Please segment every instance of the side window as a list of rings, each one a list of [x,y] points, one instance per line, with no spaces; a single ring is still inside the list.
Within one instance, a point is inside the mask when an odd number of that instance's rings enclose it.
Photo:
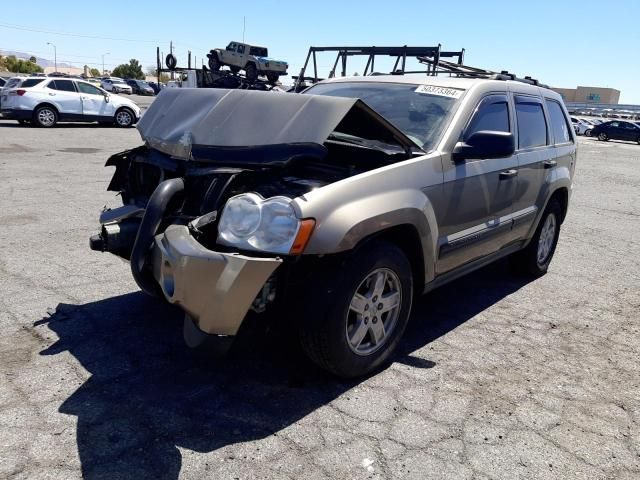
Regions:
[[[607,125],[610,127],[614,127],[615,128],[619,127],[619,122],[611,122]]]
[[[542,104],[536,99],[532,97],[516,96],[516,115],[518,127],[519,149],[530,148],[547,145],[547,126]]]
[[[94,95],[102,95],[102,93],[99,89],[92,85],[82,82],[78,82],[77,85],[80,92],[82,93]]]
[[[35,86],[44,81],[44,79],[27,79],[22,83],[21,87],[26,88]]]
[[[230,43],[226,48],[227,51],[235,51],[236,49],[236,44],[234,43]]]
[[[569,131],[570,127],[562,108],[558,102],[547,99],[546,103],[550,118],[555,144],[573,142]]]
[[[243,54],[244,54],[245,50],[245,46],[243,45],[238,45],[237,50],[238,53]]]
[[[479,131],[491,131],[510,132],[509,111],[506,97],[495,95],[486,98],[479,104],[465,132],[465,139]]]
[[[55,80],[48,83],[48,88],[61,91],[75,92],[75,89],[72,80]]]

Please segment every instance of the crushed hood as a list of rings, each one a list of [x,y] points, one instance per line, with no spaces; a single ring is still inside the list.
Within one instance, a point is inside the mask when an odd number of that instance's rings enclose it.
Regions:
[[[322,145],[336,128],[341,124],[341,132],[364,137],[398,144],[407,150],[417,146],[395,127],[360,100],[347,98],[303,94],[219,89],[165,89],[157,97],[138,123],[137,127],[143,140],[153,148],[175,157],[189,159],[193,147],[247,147],[310,143]]]

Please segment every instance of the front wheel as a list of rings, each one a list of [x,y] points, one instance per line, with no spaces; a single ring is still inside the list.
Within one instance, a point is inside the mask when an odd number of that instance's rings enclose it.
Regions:
[[[249,82],[254,82],[257,80],[258,76],[257,68],[255,64],[254,63],[250,63],[245,66],[246,77]]]
[[[126,128],[131,126],[134,122],[134,115],[129,109],[123,108],[116,112],[115,119],[115,125],[121,128]]]
[[[325,272],[322,280],[316,281],[303,301],[302,314],[298,324],[300,340],[304,350],[314,363],[340,377],[351,378],[366,375],[384,364],[398,345],[407,324],[411,309],[413,294],[413,281],[411,267],[406,256],[400,248],[388,242],[376,242],[363,247],[336,269]]]
[[[266,75],[268,80],[271,84],[275,84],[277,83],[279,78],[279,74],[270,72]]]
[[[527,247],[513,256],[513,260],[517,268],[523,272],[538,277],[543,275],[547,272],[557,246],[560,230],[560,224],[562,216],[562,210],[558,200],[552,199],[548,205],[540,221],[533,238]]]
[[[603,132],[598,135],[598,139],[601,141],[608,141],[609,139],[608,135],[605,133]]]

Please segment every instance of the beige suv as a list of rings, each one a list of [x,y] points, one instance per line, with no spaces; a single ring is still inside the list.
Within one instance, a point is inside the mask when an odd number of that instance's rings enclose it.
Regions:
[[[192,348],[228,347],[249,311],[273,310],[287,319],[310,358],[322,367],[342,377],[362,376],[384,364],[402,338],[416,296],[507,255],[524,270],[538,276],[547,272],[568,207],[576,159],[576,139],[560,95],[525,80],[376,76],[335,79],[317,84],[301,94],[209,89],[168,90],[158,97],[137,125],[145,145],[113,156],[106,164],[117,167],[109,188],[121,194],[124,206],[101,213],[102,232],[91,239],[92,249],[115,253],[130,261],[134,278],[145,292],[161,297],[185,310],[185,339]]]

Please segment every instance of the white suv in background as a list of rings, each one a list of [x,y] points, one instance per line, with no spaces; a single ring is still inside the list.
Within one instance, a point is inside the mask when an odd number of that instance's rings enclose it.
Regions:
[[[115,93],[123,93],[132,94],[132,87],[125,82],[121,79],[112,77],[105,79],[101,82],[101,87],[107,91]]]
[[[3,118],[14,119],[24,124],[29,122],[41,127],[53,127],[57,122],[62,121],[96,122],[114,124],[119,127],[130,127],[140,119],[141,110],[133,101],[107,92],[85,81],[67,78],[30,77],[23,80],[18,88],[5,88],[2,92],[1,111]]]

